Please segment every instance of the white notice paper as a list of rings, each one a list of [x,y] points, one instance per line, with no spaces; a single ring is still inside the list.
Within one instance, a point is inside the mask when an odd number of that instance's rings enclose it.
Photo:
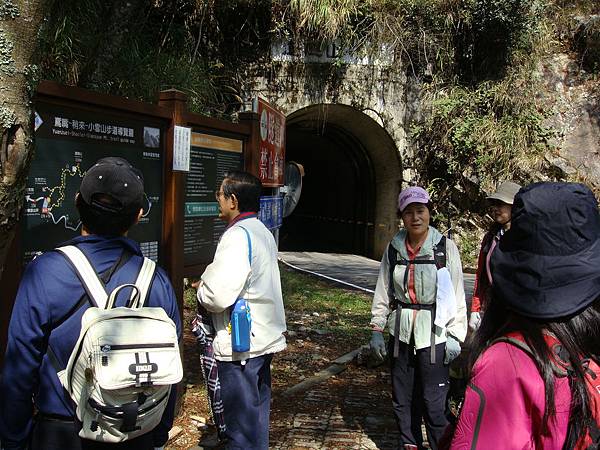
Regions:
[[[454,288],[448,269],[445,266],[437,271],[437,290],[435,324],[436,325],[441,328],[445,327],[452,318],[455,317],[457,310],[457,306]]]
[[[190,160],[191,128],[179,126],[175,126],[174,129],[173,162],[173,171],[184,171],[189,172]]]

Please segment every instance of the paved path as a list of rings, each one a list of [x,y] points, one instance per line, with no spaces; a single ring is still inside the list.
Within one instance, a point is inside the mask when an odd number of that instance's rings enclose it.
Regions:
[[[391,406],[390,381],[388,372],[384,366],[372,369],[350,365],[347,370],[300,395],[285,400],[294,404],[294,412],[289,414],[286,420],[271,424],[271,448],[278,450],[323,449],[397,449],[398,434]],[[273,410],[277,409],[284,400],[279,398],[274,401]]]
[[[391,405],[390,378],[386,365],[371,369],[350,363],[346,370],[305,391],[290,398],[276,397],[272,410],[288,411],[290,402],[294,405],[293,412],[287,413],[284,419],[271,424],[271,448],[278,450],[329,449],[335,450],[366,449],[397,449],[398,434]],[[286,263],[305,271],[319,274],[370,290],[375,288],[379,267],[379,262],[361,256],[307,252],[279,252],[280,259]],[[465,288],[468,304],[472,294],[474,275],[465,274]]]
[[[304,271],[313,272],[354,285],[362,287],[372,291],[375,287],[379,269],[380,261],[373,260],[362,256],[342,254],[332,254],[312,252],[279,252],[279,256],[282,261],[300,269]],[[470,274],[464,274],[464,281],[467,303],[470,305],[474,281],[474,275]]]

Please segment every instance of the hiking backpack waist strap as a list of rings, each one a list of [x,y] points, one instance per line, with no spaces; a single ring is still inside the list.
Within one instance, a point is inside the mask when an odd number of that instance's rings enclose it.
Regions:
[[[399,331],[400,325],[400,318],[402,309],[409,309],[417,311],[423,310],[431,312],[431,323],[430,346],[431,350],[430,355],[431,355],[430,360],[431,364],[435,364],[436,359],[435,338],[435,325],[436,303],[426,304],[416,304],[397,301],[396,307],[395,326],[395,331],[393,355],[396,359],[399,355],[399,343],[400,335]]]
[[[393,310],[398,308],[416,310],[427,310],[431,311],[435,309],[435,303],[428,304],[414,303],[409,303],[398,300],[396,300],[396,304],[394,309]]]

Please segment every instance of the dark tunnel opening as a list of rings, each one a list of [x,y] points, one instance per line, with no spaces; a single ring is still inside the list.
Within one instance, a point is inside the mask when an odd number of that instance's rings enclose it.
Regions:
[[[313,120],[289,123],[286,132],[286,159],[303,165],[306,173],[303,179],[302,195],[296,208],[290,216],[284,219],[280,234],[280,249],[286,251],[309,251],[333,253],[347,253],[368,256],[373,256],[373,236],[375,209],[375,181],[372,163],[368,154],[359,140],[347,130],[336,124]]]

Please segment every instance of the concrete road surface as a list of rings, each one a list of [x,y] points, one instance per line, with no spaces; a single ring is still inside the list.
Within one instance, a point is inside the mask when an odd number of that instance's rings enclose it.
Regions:
[[[279,258],[284,263],[300,270],[306,272],[353,287],[360,288],[368,292],[374,291],[378,275],[380,262],[362,256],[345,254],[337,254],[310,252],[279,252]],[[470,307],[474,281],[474,275],[465,273],[464,278],[465,291],[467,304]]]

